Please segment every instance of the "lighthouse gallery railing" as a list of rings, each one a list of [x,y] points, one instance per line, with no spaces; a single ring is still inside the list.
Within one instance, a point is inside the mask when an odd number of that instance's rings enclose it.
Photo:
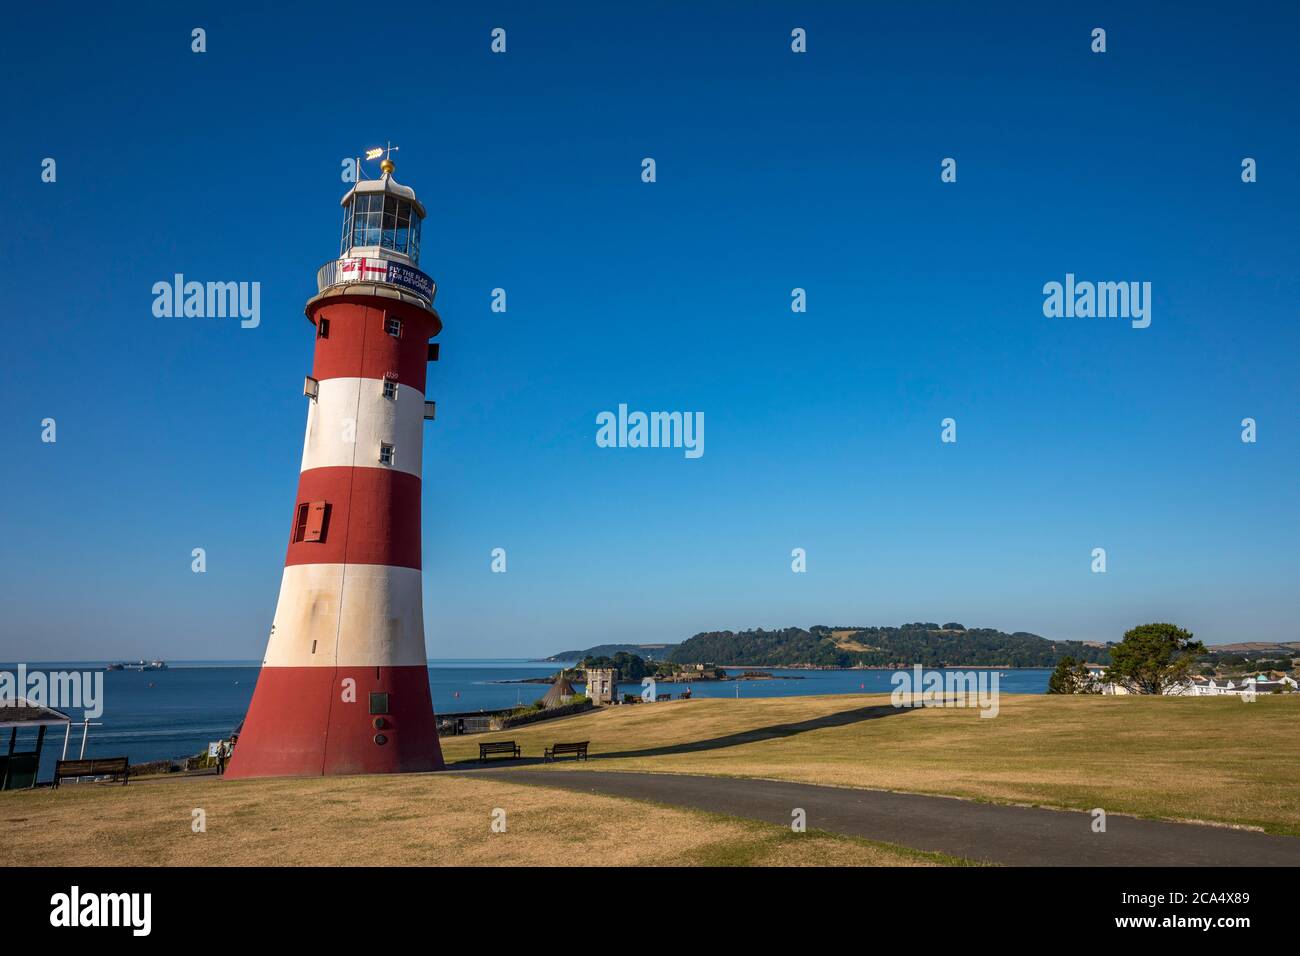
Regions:
[[[391,285],[413,294],[432,304],[436,290],[436,284],[432,278],[418,269],[393,260],[377,258],[343,258],[329,261],[320,268],[317,275],[318,292],[340,285],[362,282],[370,282]]]

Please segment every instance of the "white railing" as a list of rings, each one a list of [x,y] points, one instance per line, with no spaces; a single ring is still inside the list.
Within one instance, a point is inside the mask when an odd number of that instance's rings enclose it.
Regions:
[[[363,282],[377,283],[391,286],[412,294],[431,304],[436,293],[436,285],[431,278],[416,268],[392,260],[376,258],[344,258],[328,261],[318,270],[317,277],[318,293],[339,285]]]

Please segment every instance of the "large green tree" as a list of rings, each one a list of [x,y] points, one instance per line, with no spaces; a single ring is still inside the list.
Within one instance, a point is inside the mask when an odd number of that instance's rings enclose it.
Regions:
[[[1124,634],[1122,642],[1111,647],[1111,663],[1104,678],[1136,694],[1159,694],[1185,679],[1197,656],[1206,652],[1204,644],[1195,640],[1192,633],[1171,623],[1151,623],[1134,627]]]

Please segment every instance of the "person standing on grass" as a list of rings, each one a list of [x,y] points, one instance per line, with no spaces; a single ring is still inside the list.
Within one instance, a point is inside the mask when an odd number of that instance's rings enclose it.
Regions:
[[[224,740],[218,742],[216,754],[218,775],[224,775],[225,764],[227,755],[227,745]]]

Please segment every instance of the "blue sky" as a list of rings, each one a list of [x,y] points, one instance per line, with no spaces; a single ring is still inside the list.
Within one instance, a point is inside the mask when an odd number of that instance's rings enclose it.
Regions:
[[[138,5],[117,13],[56,4],[11,10],[1,46],[5,374],[0,379],[0,659],[260,658],[274,608],[297,480],[313,337],[302,311],[319,266],[337,253],[341,158],[392,139],[398,174],[428,205],[420,265],[439,282],[443,361],[431,367],[423,497],[426,632],[430,657],[528,656],[612,640],[677,641],[703,629],[947,621],[1103,641],[1145,620],[1174,620],[1211,642],[1297,638],[1298,216],[1296,14],[1284,5],[1021,4],[983,13],[966,4],[657,4],[613,11],[594,6],[390,4],[368,13],[354,5]],[[1044,318],[1042,286],[1070,272],[1082,279],[1152,282],[1152,322]],[[707,452],[597,448],[595,416],[618,407],[704,412]],[[179,271],[192,280],[260,281],[262,322],[153,317],[151,286]],[[507,54],[489,53],[489,30],[507,29]],[[808,30],[808,54],[789,51],[794,26]],[[942,418],[957,419],[957,444],[939,442]],[[507,549],[508,573],[490,573],[492,548]],[[489,311],[492,288],[507,289],[508,313]],[[1090,573],[1092,548],[1107,549],[1107,574]],[[807,289],[808,312],[790,312],[791,288]],[[942,158],[958,160],[957,183],[940,183]],[[192,27],[207,29],[207,53],[190,52]],[[807,549],[808,573],[790,572],[793,547]],[[1095,26],[1108,30],[1105,55],[1088,50]],[[1258,443],[1239,440],[1245,416],[1258,420]],[[641,183],[641,158],[656,159],[658,182]],[[193,547],[207,549],[207,573],[190,572]],[[42,158],[57,159],[57,183],[41,183]],[[1258,160],[1258,183],[1240,181],[1245,156]],[[57,443],[40,442],[44,417],[57,419]]]

